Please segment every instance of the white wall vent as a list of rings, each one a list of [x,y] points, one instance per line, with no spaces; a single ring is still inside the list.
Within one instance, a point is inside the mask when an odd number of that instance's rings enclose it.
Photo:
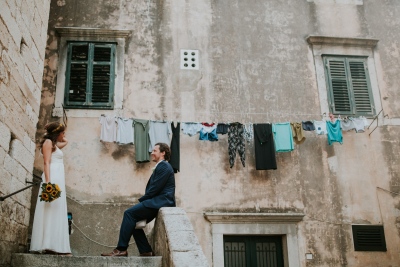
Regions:
[[[194,70],[198,70],[199,68],[199,51],[197,50],[195,50],[181,49],[181,59],[180,68],[183,69]]]

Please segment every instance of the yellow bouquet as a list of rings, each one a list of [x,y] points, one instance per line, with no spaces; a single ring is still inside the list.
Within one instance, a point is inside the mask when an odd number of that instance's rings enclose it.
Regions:
[[[40,201],[51,202],[55,200],[61,196],[61,191],[58,185],[57,184],[53,184],[49,182],[50,183],[43,183],[41,187],[42,189],[42,191],[40,195]]]

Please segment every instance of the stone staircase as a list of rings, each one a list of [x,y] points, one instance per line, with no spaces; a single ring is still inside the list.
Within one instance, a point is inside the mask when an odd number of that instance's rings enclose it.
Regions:
[[[136,257],[138,256],[122,257],[80,256],[65,256],[19,253],[12,254],[10,267],[139,267],[143,266],[150,267],[209,267],[209,265],[196,236],[192,225],[186,213],[183,209],[174,207],[175,208],[161,208],[156,219],[153,231],[154,244],[152,246],[156,255],[155,257]],[[134,253],[129,255],[135,255]]]
[[[162,256],[148,257],[112,257],[90,256],[75,256],[71,257],[65,256],[50,255],[30,254],[16,253],[12,255],[11,263],[11,267],[140,267],[144,266],[149,267],[162,267]]]

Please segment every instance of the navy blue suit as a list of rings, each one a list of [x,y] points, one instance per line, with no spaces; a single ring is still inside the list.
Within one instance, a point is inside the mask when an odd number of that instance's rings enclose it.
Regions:
[[[166,161],[161,161],[157,166],[150,178],[146,186],[145,195],[138,199],[144,206],[148,208],[159,209],[162,207],[176,207],[175,198],[175,185],[174,172],[172,166]]]
[[[157,215],[158,211],[161,207],[176,207],[175,196],[175,181],[173,168],[171,166],[167,161],[160,161],[157,165],[150,178],[146,186],[145,195],[138,199],[140,203],[128,209],[124,213],[123,221],[122,221],[117,249],[121,251],[127,250],[131,236],[133,235],[137,246],[140,253],[152,252],[152,249],[146,237],[143,229],[135,229],[136,223],[139,221],[146,219],[148,223],[154,219]]]

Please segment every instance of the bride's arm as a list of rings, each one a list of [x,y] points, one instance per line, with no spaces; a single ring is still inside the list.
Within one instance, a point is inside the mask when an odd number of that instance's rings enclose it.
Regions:
[[[62,141],[61,142],[57,142],[57,147],[61,149],[67,145],[68,144],[68,140],[64,137]]]
[[[42,152],[44,160],[44,170],[46,184],[50,182],[50,168],[52,149],[52,141],[49,139],[47,139],[43,144],[42,148]]]

